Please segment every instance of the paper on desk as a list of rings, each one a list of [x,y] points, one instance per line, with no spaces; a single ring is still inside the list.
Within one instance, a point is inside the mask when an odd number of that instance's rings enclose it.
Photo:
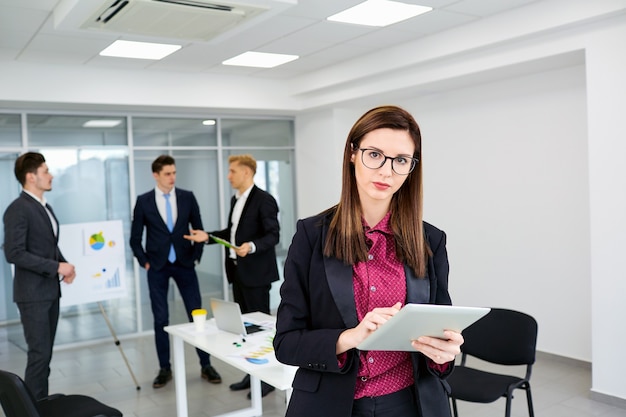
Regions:
[[[273,343],[274,335],[273,334],[257,335],[260,337],[248,337],[245,342],[243,342],[237,345],[241,350],[238,354],[231,355],[229,356],[239,358],[243,361],[256,365],[276,365],[278,362],[275,357]]]

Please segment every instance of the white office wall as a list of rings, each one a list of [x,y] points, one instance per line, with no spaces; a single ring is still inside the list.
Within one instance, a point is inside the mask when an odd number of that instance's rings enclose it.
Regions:
[[[217,108],[222,112],[230,110],[245,111],[252,108],[259,115],[266,111],[272,114],[283,114],[292,112],[299,106],[298,101],[288,95],[288,89],[285,84],[275,80],[263,80],[215,74],[189,73],[182,74],[174,72],[160,71],[139,71],[115,68],[93,68],[84,66],[44,65],[11,61],[0,64],[0,107],[3,101],[47,103],[56,106],[77,106],[82,109],[85,104],[91,107],[99,105],[140,107],[144,109],[152,107],[173,109],[194,110]]]
[[[584,67],[580,66],[458,90],[427,100],[416,100],[405,103],[421,123],[424,145],[425,218],[448,232],[448,247],[451,267],[450,289],[454,304],[513,308],[533,315],[539,323],[538,350],[587,361],[591,361],[591,335],[589,226],[586,105]]]
[[[626,344],[626,304],[623,299],[626,294],[626,210],[626,76],[626,25],[617,26],[603,25],[602,29],[590,36],[587,49],[587,79],[589,142],[591,237],[592,312],[593,368],[592,392],[626,399],[626,385],[621,377],[626,373],[626,364],[623,359],[623,348]]]
[[[351,126],[359,115],[356,110],[332,109],[300,114],[296,119],[295,125],[297,142],[296,151],[297,203],[297,217],[302,218],[314,215],[338,203],[341,189],[341,169],[344,145]]]

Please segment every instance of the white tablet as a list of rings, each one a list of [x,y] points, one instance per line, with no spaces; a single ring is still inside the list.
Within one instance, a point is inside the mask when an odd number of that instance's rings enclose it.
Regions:
[[[443,330],[450,330],[461,331],[488,313],[491,308],[454,306],[426,304],[408,304],[375,331],[364,341],[356,347],[361,350],[415,351],[410,342],[421,336],[443,337]]]

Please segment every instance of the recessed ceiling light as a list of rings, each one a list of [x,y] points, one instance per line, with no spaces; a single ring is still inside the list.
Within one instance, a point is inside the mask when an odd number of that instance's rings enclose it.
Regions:
[[[84,123],[82,127],[89,128],[106,128],[115,127],[121,124],[123,120],[103,119],[101,120],[90,120]]]
[[[212,119],[208,119],[203,121],[202,124],[206,126],[212,126],[216,124],[216,121]]]
[[[180,45],[141,42],[117,40],[108,47],[101,51],[99,55],[104,56],[141,59],[159,60],[167,56],[180,49]]]
[[[223,65],[254,67],[265,68],[272,68],[300,58],[296,55],[277,54],[273,53],[253,52],[249,51],[222,62]]]
[[[432,11],[431,7],[403,3],[395,1],[385,0],[368,0],[364,2],[338,13],[327,18],[327,20],[345,23],[382,27],[408,19],[427,12]]]

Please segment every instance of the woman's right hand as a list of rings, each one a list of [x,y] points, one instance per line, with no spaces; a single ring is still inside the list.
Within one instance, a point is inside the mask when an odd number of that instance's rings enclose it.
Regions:
[[[390,307],[376,308],[366,314],[361,322],[354,328],[348,329],[341,333],[337,341],[336,348],[336,354],[340,354],[354,348],[368,337],[390,318],[398,312],[402,308],[402,303],[399,302]]]

